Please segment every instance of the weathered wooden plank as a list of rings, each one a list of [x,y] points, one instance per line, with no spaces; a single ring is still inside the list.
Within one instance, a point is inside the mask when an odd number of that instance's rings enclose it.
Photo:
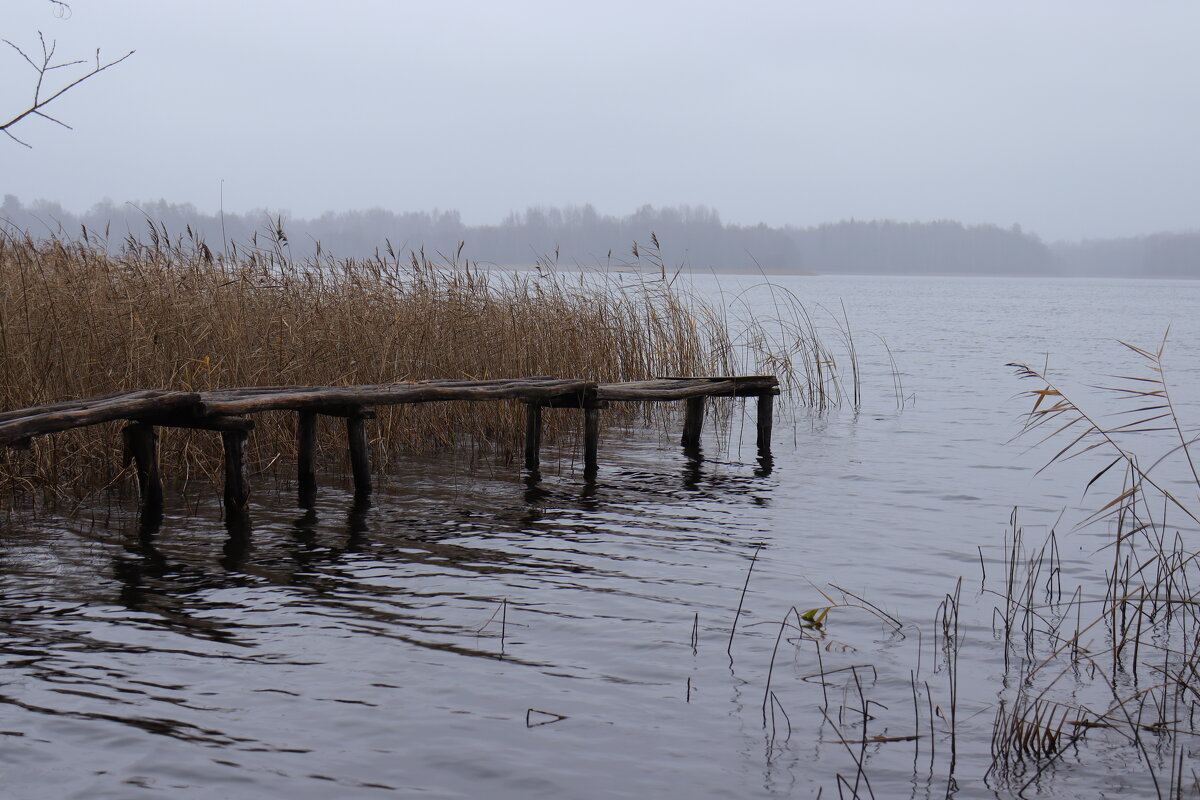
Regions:
[[[241,387],[231,387],[219,389],[207,390],[202,393],[205,398],[214,397],[251,396],[264,393],[271,393],[285,391],[301,391],[318,390],[329,386],[306,385],[289,385],[272,385]]]
[[[238,416],[225,416],[199,417],[186,411],[182,413],[156,413],[137,415],[134,421],[161,427],[171,427],[202,430],[221,431],[232,431],[236,430],[249,431],[255,429],[255,421]]]
[[[158,452],[158,435],[154,426],[142,423],[134,423],[126,426],[122,431],[125,446],[127,463],[131,459],[135,466],[141,503],[144,510],[155,511],[161,509],[163,504],[163,493]]]
[[[681,445],[685,448],[694,448],[699,447],[705,411],[706,398],[702,396],[691,397],[686,400],[686,408],[683,432],[681,438]]]
[[[266,393],[318,391],[329,389],[351,389],[355,390],[384,389],[400,386],[413,386],[436,387],[442,386],[463,387],[489,386],[516,382],[531,383],[551,383],[575,380],[549,377],[515,377],[491,379],[431,379],[406,381],[400,380],[377,384],[358,384],[338,386],[324,385],[269,385],[219,388],[203,392],[206,398],[212,396],[220,396],[225,398],[237,396],[251,396]]]
[[[166,392],[153,396],[137,396],[132,398],[123,395],[98,401],[94,404],[83,407],[35,413],[0,423],[0,444],[5,444],[30,436],[39,435],[121,419],[135,419],[143,415],[159,413],[166,414],[178,413],[199,403],[200,394],[187,392]]]
[[[138,390],[129,392],[117,392],[102,396],[62,401],[38,406],[0,412],[0,423],[24,417],[33,416],[39,414],[85,408],[116,399],[126,399],[130,400],[161,396],[168,393],[164,390]]]
[[[240,414],[281,409],[318,409],[324,406],[385,405],[442,401],[476,401],[506,399],[539,400],[584,391],[595,384],[586,381],[549,380],[539,381],[435,382],[349,387],[338,387],[315,390],[286,391],[223,399],[206,398],[200,403],[203,414]]]
[[[601,400],[641,400],[656,401],[681,400],[693,397],[754,396],[777,390],[777,379],[755,377],[746,379],[662,379],[658,380],[600,384],[596,391],[596,397]]]
[[[740,381],[768,381],[777,383],[777,376],[770,374],[757,374],[753,375],[727,375],[715,376],[709,375],[687,376],[657,376],[652,380],[659,381],[691,381],[695,380],[716,381],[725,381],[729,380]]]
[[[538,404],[544,408],[568,408],[581,409],[586,407],[589,403],[598,408],[605,408],[609,405],[607,401],[600,402],[593,400],[594,394],[589,391],[582,391],[578,393],[561,395],[539,401]]]

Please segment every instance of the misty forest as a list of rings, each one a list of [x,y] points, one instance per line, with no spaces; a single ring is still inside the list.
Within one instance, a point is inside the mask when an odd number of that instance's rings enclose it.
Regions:
[[[76,236],[84,229],[112,240],[143,236],[148,222],[164,227],[173,236],[192,230],[212,248],[245,242],[283,227],[293,256],[302,260],[320,249],[340,257],[363,258],[390,247],[397,252],[455,253],[463,242],[465,255],[475,262],[505,266],[528,266],[549,259],[564,267],[610,267],[630,262],[630,245],[657,236],[672,267],[691,271],[837,274],[1200,277],[1200,232],[1159,233],[1135,237],[1048,243],[1018,226],[966,225],[952,221],[911,222],[851,220],[804,227],[745,226],[722,222],[718,211],[702,207],[643,207],[625,216],[603,215],[591,206],[534,208],[512,213],[495,225],[465,225],[456,211],[395,212],[380,210],[329,212],[312,219],[294,218],[285,211],[202,212],[193,205],[166,202],[128,203],[100,202],[84,213],[73,213],[50,201],[26,202],[7,194],[0,205],[0,222],[10,229],[39,236]]]

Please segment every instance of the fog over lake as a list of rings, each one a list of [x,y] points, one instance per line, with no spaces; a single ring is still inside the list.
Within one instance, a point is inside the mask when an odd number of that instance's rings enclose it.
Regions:
[[[15,0],[7,5],[0,35],[35,53],[41,29],[67,60],[136,53],[128,61],[65,96],[52,109],[74,132],[38,118],[19,128],[32,147],[0,149],[0,194],[55,201],[78,213],[103,200],[190,203],[207,213],[267,208],[301,217],[377,207],[400,213],[456,209],[468,225],[494,224],[529,207],[593,204],[604,214],[623,216],[643,206],[708,206],[736,225],[811,226],[848,219],[941,220],[1022,228],[1052,242],[1195,229],[1200,177],[1196,149],[1200,56],[1193,44],[1200,8],[1185,0],[1139,5],[1117,2],[1008,3],[762,2],[734,6],[704,2],[514,3],[229,2],[166,6],[150,0],[81,0],[60,16],[48,0]],[[33,71],[7,46],[0,55],[0,109],[16,109],[32,92]]]

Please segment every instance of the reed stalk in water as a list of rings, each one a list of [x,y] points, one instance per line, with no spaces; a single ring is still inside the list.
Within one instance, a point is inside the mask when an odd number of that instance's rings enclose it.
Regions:
[[[1196,718],[1200,703],[1200,560],[1193,538],[1200,523],[1200,479],[1192,452],[1199,438],[1180,418],[1163,363],[1166,337],[1156,350],[1126,344],[1145,371],[1120,376],[1098,390],[1126,402],[1112,424],[1081,405],[1043,371],[1013,364],[1020,376],[1037,384],[1027,395],[1033,404],[1026,416],[1025,434],[1042,434],[1041,444],[1056,447],[1046,466],[1084,456],[1105,455],[1085,488],[1101,485],[1106,476],[1120,476],[1112,494],[1087,521],[1109,525],[1111,561],[1102,594],[1083,585],[1063,601],[1056,540],[1053,531],[1040,550],[1025,552],[1016,522],[1009,552],[1002,618],[1006,651],[1019,640],[1020,650],[1005,657],[1016,690],[999,705],[993,729],[993,778],[1026,789],[1071,750],[1079,760],[1086,736],[1093,731],[1109,732],[1109,743],[1123,741],[1140,757],[1156,797],[1181,797],[1189,741],[1200,733]],[[1149,437],[1166,437],[1165,452],[1153,460],[1144,458],[1134,444]],[[1100,690],[1088,703],[1083,684]],[[1067,636],[1063,627],[1074,619],[1074,632]]]

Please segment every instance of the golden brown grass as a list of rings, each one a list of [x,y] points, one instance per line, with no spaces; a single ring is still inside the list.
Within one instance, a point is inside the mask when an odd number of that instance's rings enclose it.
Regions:
[[[368,260],[337,260],[323,255],[302,265],[291,262],[282,230],[263,246],[256,242],[221,259],[192,236],[172,239],[152,225],[146,242],[129,238],[117,249],[87,236],[72,242],[0,235],[0,410],[140,388],[202,389],[262,385],[346,385],[435,378],[570,377],[610,381],[668,375],[729,374],[733,350],[724,322],[710,307],[673,289],[666,279],[539,271],[489,272],[451,258],[436,263],[420,254],[402,258],[390,252]],[[449,403],[382,409],[372,427],[374,452],[381,461],[408,448],[444,448],[465,442],[493,444],[501,454],[517,447],[524,422],[517,403]],[[8,489],[45,487],[55,491],[92,489],[120,476],[117,423],[36,438],[31,452],[0,450],[0,479]],[[215,472],[216,435],[164,430],[163,457],[167,477]],[[252,472],[289,462],[294,450],[293,414],[258,414],[249,455]],[[547,415],[549,438],[577,424],[576,414]],[[345,443],[330,423],[321,449],[339,455]]]

